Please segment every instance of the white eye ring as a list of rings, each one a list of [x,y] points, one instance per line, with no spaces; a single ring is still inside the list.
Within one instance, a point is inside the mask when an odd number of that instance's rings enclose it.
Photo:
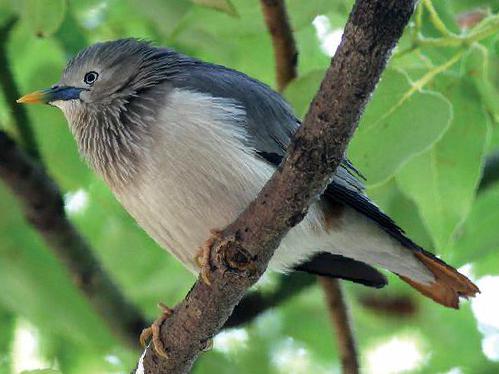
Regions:
[[[98,73],[94,71],[89,71],[91,72],[87,72],[84,77],[84,83],[88,85],[92,85],[98,78],[99,74]]]

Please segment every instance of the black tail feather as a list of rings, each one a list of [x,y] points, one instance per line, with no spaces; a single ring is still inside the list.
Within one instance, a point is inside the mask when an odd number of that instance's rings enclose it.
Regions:
[[[386,277],[377,270],[369,265],[340,255],[336,255],[325,252],[316,255],[306,262],[295,267],[295,270],[302,271],[318,275],[344,279],[370,287],[381,288],[388,284]]]

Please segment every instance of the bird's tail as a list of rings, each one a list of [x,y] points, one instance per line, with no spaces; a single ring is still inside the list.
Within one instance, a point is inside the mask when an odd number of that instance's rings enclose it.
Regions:
[[[414,281],[407,277],[399,275],[399,277],[424,295],[445,306],[457,309],[459,308],[459,298],[462,297],[466,298],[473,297],[480,291],[476,285],[466,277],[453,268],[426,251],[422,250],[414,253],[418,260],[433,274],[435,281],[429,284],[425,284]]]

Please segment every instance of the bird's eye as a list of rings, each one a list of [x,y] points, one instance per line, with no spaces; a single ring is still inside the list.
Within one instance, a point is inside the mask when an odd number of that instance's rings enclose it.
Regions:
[[[94,71],[89,71],[91,72],[86,73],[84,77],[84,81],[87,85],[91,85],[97,80],[99,75],[98,73]]]

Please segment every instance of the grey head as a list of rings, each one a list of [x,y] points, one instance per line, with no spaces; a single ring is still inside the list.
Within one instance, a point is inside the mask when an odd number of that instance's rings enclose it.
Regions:
[[[137,171],[140,165],[140,157],[143,149],[148,146],[150,134],[149,130],[164,102],[165,95],[170,88],[168,77],[175,73],[180,66],[191,63],[191,59],[164,48],[156,48],[147,42],[134,39],[124,39],[95,44],[82,51],[69,61],[59,82],[47,90],[40,91],[21,98],[19,102],[44,102],[60,108],[66,117],[81,153],[94,168],[109,181],[126,183]]]

